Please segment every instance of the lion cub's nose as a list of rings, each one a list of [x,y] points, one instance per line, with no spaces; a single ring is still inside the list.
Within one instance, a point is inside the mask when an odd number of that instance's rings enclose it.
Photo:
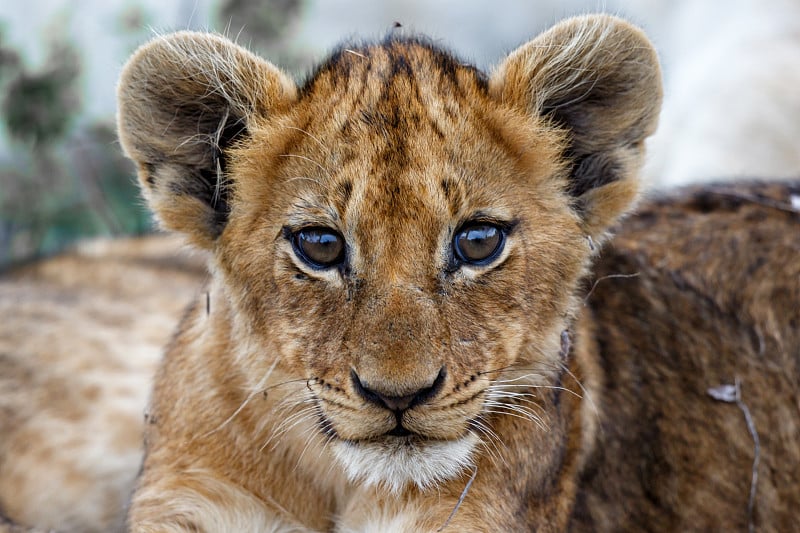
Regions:
[[[372,384],[364,383],[359,377],[355,370],[351,370],[351,377],[354,389],[361,397],[370,402],[396,412],[403,411],[412,407],[426,402],[433,398],[442,388],[446,375],[446,369],[442,367],[436,377],[420,388],[404,395],[395,395],[385,392],[382,388]]]

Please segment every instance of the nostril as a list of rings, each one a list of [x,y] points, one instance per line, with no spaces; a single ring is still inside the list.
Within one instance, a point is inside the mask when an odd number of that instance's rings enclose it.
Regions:
[[[373,388],[368,384],[363,383],[354,369],[351,369],[351,379],[355,390],[361,397],[370,402],[381,406],[396,412],[403,411],[412,407],[426,402],[433,398],[442,388],[446,375],[446,369],[442,367],[431,385],[417,390],[410,394],[399,396],[387,394]]]
[[[384,406],[393,411],[403,411],[409,408],[413,402],[417,394],[413,394],[404,396],[388,396],[378,393],[377,394]]]
[[[363,398],[368,401],[372,403],[382,404],[382,401],[379,395],[368,388],[364,386],[355,370],[351,368],[351,380],[355,391]]]
[[[428,402],[440,392],[442,388],[447,375],[446,368],[442,366],[434,381],[430,386],[420,390],[416,395],[412,403],[416,405]]]

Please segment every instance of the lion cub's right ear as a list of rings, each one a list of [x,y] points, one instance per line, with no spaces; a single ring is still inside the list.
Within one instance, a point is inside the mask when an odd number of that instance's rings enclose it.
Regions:
[[[628,207],[636,196],[638,171],[644,159],[644,141],[656,128],[662,97],[661,74],[655,49],[642,31],[623,20],[609,15],[586,15],[565,20],[513,52],[501,64],[490,79],[490,91],[496,98],[529,114],[539,116],[566,134],[563,158],[569,173],[562,189],[568,194],[587,234],[597,241],[603,238],[605,231]]]
[[[274,66],[220,36],[193,32],[180,32],[155,39],[138,50],[123,68],[118,88],[118,129],[123,150],[136,163],[144,196],[164,227],[187,234],[195,245],[210,249],[227,222],[229,189],[225,182],[226,149],[247,134],[254,120],[266,117],[297,99],[295,83]]]

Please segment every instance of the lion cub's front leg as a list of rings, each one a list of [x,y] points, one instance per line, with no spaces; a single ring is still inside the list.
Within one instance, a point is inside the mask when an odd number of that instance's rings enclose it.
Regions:
[[[284,532],[327,531],[332,528],[336,495],[345,495],[347,490],[342,475],[330,467],[331,459],[324,447],[324,439],[310,418],[304,418],[302,410],[288,411],[285,419],[268,416],[302,397],[296,387],[282,394],[246,396],[212,385],[206,378],[222,372],[221,368],[176,356],[168,358],[164,369],[157,377],[146,430],[147,453],[128,516],[128,530],[135,532]],[[189,390],[202,392],[177,394],[170,378],[177,364],[192,369],[185,377]],[[191,334],[199,323],[197,315],[189,315],[184,330]]]
[[[180,476],[168,475],[158,480],[159,471],[150,472],[137,493],[129,514],[129,531],[136,533],[221,532],[226,531],[248,533],[270,533],[312,531],[296,524],[292,524],[267,507],[250,493],[211,472],[196,472]]]

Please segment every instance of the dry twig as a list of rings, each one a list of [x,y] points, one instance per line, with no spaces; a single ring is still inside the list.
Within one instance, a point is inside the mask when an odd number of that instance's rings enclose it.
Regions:
[[[753,516],[758,478],[758,469],[760,458],[760,440],[752,416],[748,407],[741,399],[741,384],[740,380],[737,376],[733,385],[727,384],[708,389],[707,393],[716,400],[728,403],[735,403],[743,413],[747,427],[754,443],[754,457],[752,465],[751,484],[747,510],[749,529],[750,533],[754,533],[755,529],[753,520]]]
[[[474,471],[467,483],[458,500],[454,508],[451,512],[447,519],[444,523],[437,531],[437,533],[443,531],[451,521],[455,515],[457,511],[463,502],[477,474],[478,468],[476,466]]]

